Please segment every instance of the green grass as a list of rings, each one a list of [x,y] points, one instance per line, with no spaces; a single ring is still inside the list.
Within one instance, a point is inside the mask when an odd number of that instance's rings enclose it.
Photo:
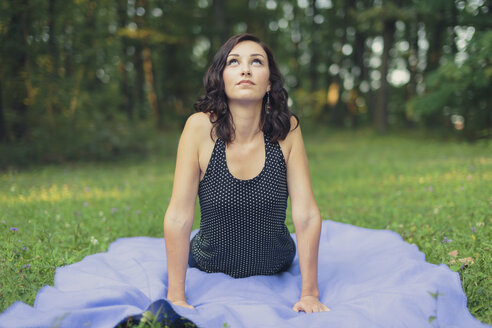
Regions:
[[[368,131],[327,133],[317,132],[305,136],[315,196],[324,218],[370,228],[389,229],[400,233],[405,240],[417,245],[431,263],[445,263],[460,273],[471,313],[483,322],[492,323],[491,297],[492,265],[491,245],[492,205],[492,147],[488,143],[473,144],[441,141],[412,134],[392,134],[382,137]],[[19,172],[14,170],[0,173],[0,300],[0,311],[5,310],[13,301],[20,300],[32,304],[38,290],[45,284],[53,284],[55,268],[78,261],[88,254],[105,251],[110,243],[120,237],[147,235],[162,238],[162,221],[171,192],[175,160],[174,155],[178,134],[168,134],[170,148],[145,160],[129,160],[104,164],[86,163],[42,167]],[[450,251],[458,250],[457,260],[469,257],[473,258],[473,265],[452,264]],[[293,230],[289,212],[287,225]]]

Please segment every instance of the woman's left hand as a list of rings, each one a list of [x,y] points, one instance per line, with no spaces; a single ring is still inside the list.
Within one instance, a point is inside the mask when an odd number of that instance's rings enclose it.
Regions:
[[[314,296],[304,296],[300,298],[300,300],[293,306],[293,310],[297,312],[303,311],[306,313],[308,313],[330,311],[330,309],[326,306],[320,302],[318,298]]]

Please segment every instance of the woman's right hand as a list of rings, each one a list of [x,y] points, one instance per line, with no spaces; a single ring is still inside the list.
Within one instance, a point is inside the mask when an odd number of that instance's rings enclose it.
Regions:
[[[175,305],[187,308],[194,309],[196,308],[194,307],[193,306],[188,304],[185,300],[179,300],[177,301],[171,301],[172,304]]]

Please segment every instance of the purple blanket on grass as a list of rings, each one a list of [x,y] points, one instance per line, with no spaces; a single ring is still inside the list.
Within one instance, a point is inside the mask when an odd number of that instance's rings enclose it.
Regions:
[[[319,288],[321,301],[332,309],[328,312],[309,314],[293,312],[292,307],[300,296],[301,280],[297,256],[289,271],[275,276],[255,276],[236,280],[222,273],[207,274],[195,268],[188,268],[186,293],[195,310],[174,306],[174,310],[200,327],[377,327],[491,327],[476,320],[469,313],[458,273],[453,272],[445,265],[427,264],[424,254],[415,246],[404,242],[399,235],[391,231],[366,229],[330,221],[323,221],[319,253]],[[167,277],[164,239],[136,237],[119,239],[110,245],[108,252],[88,256],[80,262],[56,269],[55,287],[45,286],[39,291],[33,308],[18,301],[0,315],[0,327],[113,327],[126,318],[143,313],[151,303],[165,298],[167,291]],[[431,293],[439,293],[436,299]]]

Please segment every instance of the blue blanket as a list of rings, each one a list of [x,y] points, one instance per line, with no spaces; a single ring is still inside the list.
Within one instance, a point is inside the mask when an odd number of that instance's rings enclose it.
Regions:
[[[300,296],[301,280],[297,256],[288,271],[275,276],[255,276],[236,280],[222,273],[207,274],[195,268],[188,268],[186,286],[188,301],[197,309],[189,309],[170,305],[165,299],[168,281],[164,239],[142,237],[121,238],[110,245],[108,252],[88,256],[80,262],[56,269],[55,287],[45,286],[39,291],[33,308],[18,301],[0,315],[0,327],[112,327],[132,319],[142,319],[142,312],[160,307],[167,311],[166,317],[172,316],[173,308],[181,316],[190,320],[200,327],[255,327],[457,327],[490,327],[475,320],[468,311],[459,276],[445,265],[429,264],[416,246],[404,242],[399,235],[391,231],[365,229],[330,221],[323,221],[319,253],[319,282],[320,298],[332,311],[310,314],[293,312],[292,307]]]

